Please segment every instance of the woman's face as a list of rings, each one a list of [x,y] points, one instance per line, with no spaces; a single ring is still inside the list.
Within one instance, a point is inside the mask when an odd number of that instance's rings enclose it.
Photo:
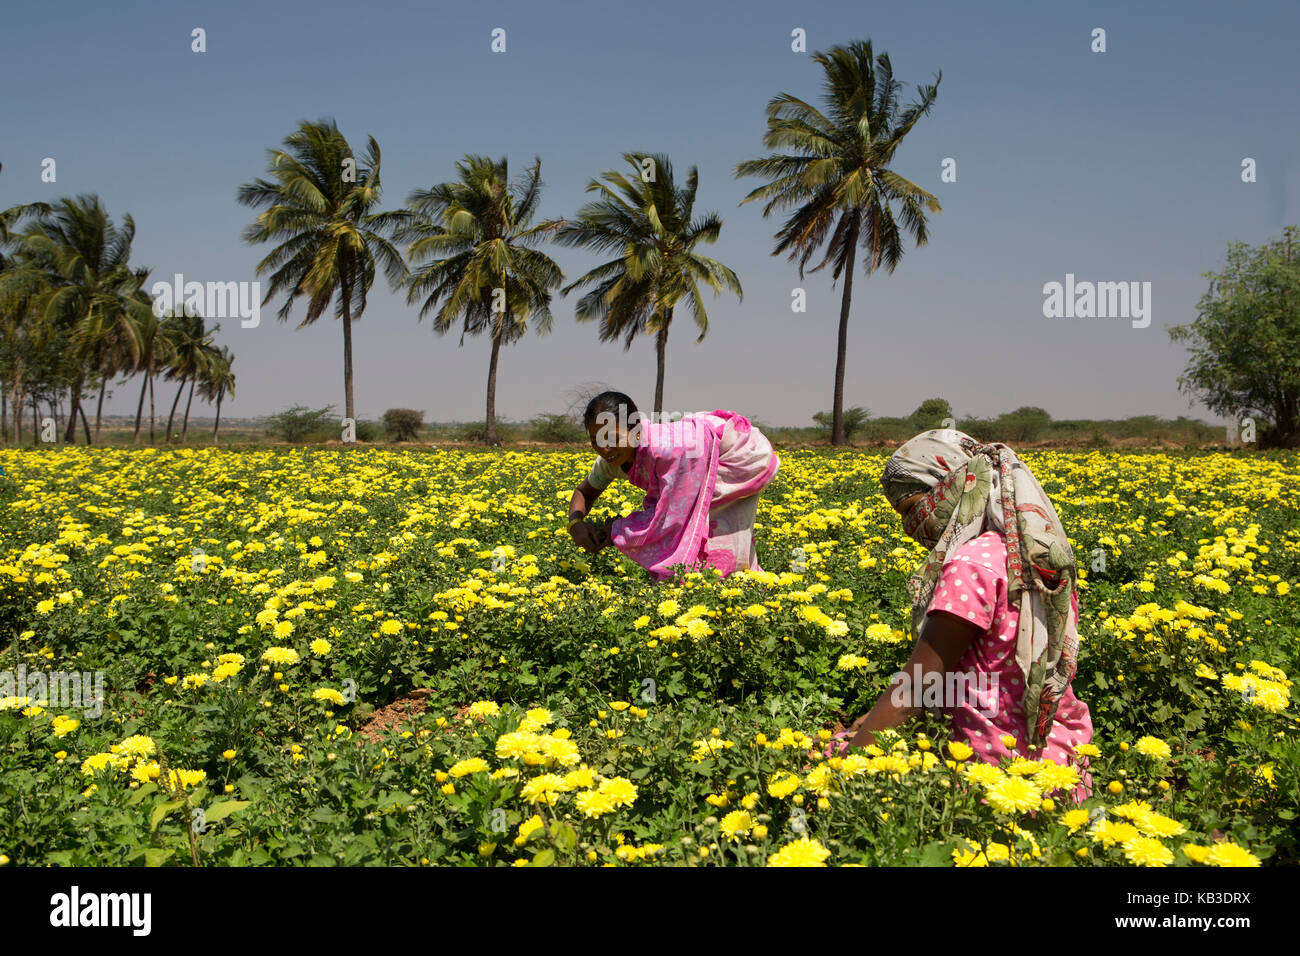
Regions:
[[[613,465],[621,467],[625,465],[630,466],[635,458],[637,449],[634,439],[636,426],[626,430],[620,425],[607,426],[594,421],[586,427],[592,447],[604,460]],[[610,444],[612,432],[613,444]]]
[[[927,493],[923,492],[918,492],[901,499],[898,503],[893,505],[895,509],[901,517],[905,517],[912,506],[922,498]]]

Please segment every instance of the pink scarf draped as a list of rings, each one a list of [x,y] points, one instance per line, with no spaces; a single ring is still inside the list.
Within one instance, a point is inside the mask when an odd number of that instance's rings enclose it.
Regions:
[[[713,563],[707,546],[710,535],[709,513],[716,489],[722,494],[718,504],[755,494],[770,480],[779,465],[768,444],[764,458],[748,471],[734,465],[722,467],[724,474],[719,485],[720,449],[725,429],[730,425],[741,442],[749,437],[752,425],[745,417],[722,409],[670,423],[642,423],[638,451],[627,480],[646,492],[641,510],[612,522],[611,541],[624,554],[645,568],[657,580],[667,580],[679,564],[696,571],[703,566],[715,566],[725,575],[735,568],[734,555],[721,551]]]

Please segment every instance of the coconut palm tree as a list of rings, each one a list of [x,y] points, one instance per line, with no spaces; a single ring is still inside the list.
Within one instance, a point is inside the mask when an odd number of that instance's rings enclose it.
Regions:
[[[89,360],[90,367],[98,370],[99,387],[94,434],[95,441],[99,441],[102,419],[102,408],[108,383],[119,374],[129,374],[142,356],[148,327],[155,321],[152,312],[152,298],[145,290],[149,274],[148,268],[136,269],[137,286],[132,296],[136,303],[124,319],[101,328],[92,327],[87,330],[88,338],[97,343],[94,357]]]
[[[96,364],[107,338],[114,338],[119,348],[139,355],[138,318],[147,307],[138,292],[145,270],[133,270],[129,264],[135,224],[127,214],[121,227],[115,225],[95,195],[82,195],[72,199],[64,198],[39,215],[21,235],[21,252],[5,271],[0,287],[0,306],[25,302],[41,320],[61,329],[68,335],[69,353],[66,357],[75,370],[71,382],[71,407],[64,441],[74,441],[77,416],[81,417],[87,443],[92,439],[81,401],[83,384],[97,373]]]
[[[187,384],[192,385],[206,367],[214,330],[207,328],[203,317],[191,308],[185,308],[180,316],[174,314],[163,323],[163,334],[170,346],[169,351],[170,360],[165,379],[180,382],[169,416],[164,443],[169,445],[177,406]]]
[[[593,286],[577,303],[576,315],[579,320],[600,319],[600,341],[624,340],[625,351],[639,334],[654,335],[656,345],[656,379],[653,411],[662,412],[666,345],[675,308],[684,298],[699,331],[698,342],[707,335],[708,317],[699,285],[703,281],[717,297],[725,287],[743,299],[741,284],[731,269],[695,251],[699,244],[716,242],[723,222],[714,212],[693,220],[699,170],[692,165],[684,186],[677,186],[668,155],[625,153],[622,158],[635,170],[631,176],[609,170],[587,184],[587,192],[598,192],[601,198],[582,207],[575,220],[567,222],[556,234],[557,243],[616,255],[563,289],[564,294],[584,286]]]
[[[52,210],[48,203],[19,204],[0,212],[0,340],[3,344],[0,354],[0,416],[5,441],[9,438],[8,407],[12,403],[14,442],[22,443],[23,391],[36,357],[35,334],[34,293],[44,286],[29,273],[27,279],[15,285],[11,278],[7,281],[4,273],[13,267],[16,255],[23,251],[22,237],[14,231],[23,220],[47,214]]]
[[[393,221],[372,211],[381,197],[379,145],[369,136],[367,152],[358,160],[333,120],[305,122],[284,141],[284,148],[270,150],[269,180],[260,178],[238,188],[239,203],[263,210],[242,235],[248,243],[280,242],[257,266],[258,275],[272,274],[264,304],[283,292],[287,298],[276,316],[285,322],[297,297],[307,298],[307,312],[298,329],[314,323],[334,300],[336,317],[342,318],[344,345],[345,417],[355,419],[352,359],[352,323],[362,316],[379,264],[395,289],[407,279],[403,258],[382,234]]]
[[[771,181],[749,193],[741,203],[765,199],[764,217],[777,210],[794,209],[775,237],[779,240],[772,255],[788,252],[789,261],[798,261],[800,278],[817,249],[826,242],[825,255],[812,272],[832,263],[834,280],[844,276],[834,386],[832,444],[844,443],[843,396],[855,250],[861,243],[867,276],[883,265],[892,273],[904,253],[899,224],[914,236],[918,247],[929,241],[925,211],[940,212],[937,198],[889,168],[898,147],[920,117],[928,113],[937,95],[940,73],[933,84],[921,89],[919,101],[901,110],[897,99],[903,85],[895,80],[887,53],[874,54],[869,40],[815,54],[812,59],[824,69],[826,113],[785,92],[768,101],[765,147],[782,151],[736,165],[736,176],[759,175]],[[898,203],[897,221],[891,204]]]
[[[213,446],[217,445],[221,408],[224,397],[228,394],[233,397],[235,393],[236,377],[232,370],[234,355],[222,345],[207,365],[199,380],[199,393],[202,400],[216,403],[216,414],[213,432]]]
[[[201,383],[211,372],[215,364],[220,361],[220,351],[210,342],[202,347],[199,357],[199,367],[197,373],[191,377],[189,392],[184,414],[180,439],[181,444],[185,444],[187,440],[188,424],[196,384]],[[216,324],[211,331],[213,335],[220,330],[220,325]]]
[[[133,444],[139,444],[141,439],[142,413],[146,391],[150,396],[150,443],[154,441],[153,386],[154,377],[165,368],[168,351],[168,344],[162,332],[162,321],[151,312],[141,323],[141,339],[143,350],[142,356],[131,368],[132,373],[138,372],[143,375],[134,428]],[[165,314],[164,318],[174,316],[174,310]]]
[[[469,155],[457,164],[458,180],[411,192],[398,234],[410,242],[406,253],[413,267],[409,284],[408,302],[422,301],[420,319],[434,311],[433,329],[443,335],[457,322],[462,322],[461,346],[466,335],[489,334],[492,340],[487,389],[485,441],[499,445],[494,412],[499,349],[523,336],[531,319],[539,335],[551,331],[551,293],[564,279],[558,264],[535,247],[561,225],[557,220],[533,224],[541,194],[540,158],[515,182],[509,181],[508,160]]]

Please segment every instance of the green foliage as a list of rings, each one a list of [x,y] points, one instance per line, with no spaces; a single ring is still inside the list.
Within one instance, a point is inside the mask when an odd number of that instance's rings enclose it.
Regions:
[[[854,436],[862,431],[869,419],[869,411],[866,407],[856,406],[843,411],[843,426],[846,440],[851,440]],[[812,416],[813,420],[822,428],[829,432],[833,424],[833,413],[829,411],[823,411]]]
[[[561,225],[554,221],[535,222],[541,198],[540,157],[512,181],[507,159],[494,160],[483,155],[467,155],[456,165],[457,179],[411,192],[396,232],[408,244],[407,252],[412,268],[407,285],[407,303],[421,302],[420,318],[433,313],[433,329],[441,336],[460,322],[462,344],[466,335],[488,334],[491,341],[488,398],[483,440],[493,445],[499,442],[495,409],[495,380],[499,349],[522,338],[530,327],[538,334],[547,334],[552,326],[551,297],[564,278],[558,265],[537,247]]]
[[[264,420],[269,433],[287,443],[298,443],[320,438],[327,433],[336,438],[342,431],[335,418],[334,405],[313,410],[306,406],[296,405],[281,412],[268,416]]]
[[[870,39],[831,47],[810,57],[823,70],[823,110],[806,100],[783,92],[768,101],[764,146],[775,152],[736,164],[735,176],[757,176],[767,181],[747,194],[741,204],[764,200],[763,215],[789,212],[777,234],[773,255],[787,254],[789,261],[798,263],[800,278],[821,247],[825,250],[814,271],[831,265],[833,279],[851,278],[860,245],[867,276],[883,267],[891,274],[903,257],[905,236],[912,235],[919,247],[929,240],[927,213],[940,213],[938,198],[891,168],[899,147],[921,117],[929,114],[937,96],[941,73],[932,85],[918,86],[918,100],[904,107],[887,53],[874,53]],[[834,412],[841,412],[846,356],[842,343],[837,354]],[[843,343],[851,306],[851,281],[845,281],[842,295],[839,342]],[[832,424],[832,444],[848,440],[848,432],[836,435]]]
[[[1180,388],[1216,413],[1232,418],[1252,416],[1272,425],[1260,429],[1259,444],[1293,447],[1300,443],[1300,246],[1293,250],[1297,226],[1286,227],[1283,237],[1256,248],[1240,242],[1229,243],[1228,261],[1222,273],[1206,272],[1211,285],[1198,304],[1198,317],[1192,323],[1167,329],[1173,341],[1187,344],[1191,357],[1184,373],[1179,379]]]
[[[533,440],[555,444],[564,444],[585,443],[589,440],[585,429],[568,415],[557,413],[544,413],[533,418],[530,424],[530,435]]]
[[[487,423],[479,421],[459,424],[452,429],[451,437],[454,441],[475,443],[494,444],[489,432]],[[494,430],[497,441],[510,441],[517,440],[519,436],[519,430],[503,420],[498,419],[494,423]]]
[[[346,336],[353,320],[364,313],[375,277],[381,270],[394,290],[403,286],[409,277],[402,256],[389,239],[405,221],[402,215],[376,211],[382,193],[380,148],[373,136],[367,138],[367,149],[358,157],[333,120],[304,121],[285,139],[280,149],[269,150],[268,179],[257,178],[239,187],[236,199],[245,206],[262,210],[242,233],[249,244],[278,243],[258,265],[258,275],[271,275],[265,298],[285,297],[276,317],[287,321],[296,300],[306,299],[306,313],[299,327],[312,324],[334,303],[334,314],[343,321]],[[345,350],[345,416],[355,418],[351,353]]]
[[[423,425],[424,412],[413,409],[401,409],[395,408],[385,411],[382,419],[385,432],[390,440],[396,442],[407,442],[414,441]]]
[[[954,418],[952,406],[945,398],[931,398],[922,402],[909,418],[915,431],[919,432],[943,427],[943,421]]]
[[[768,575],[652,584],[616,552],[580,555],[563,536],[563,499],[590,462],[590,454],[454,450],[430,456],[379,450],[371,478],[359,483],[344,451],[307,448],[277,454],[152,454],[150,470],[121,467],[133,452],[0,452],[7,473],[22,475],[23,508],[0,508],[0,551],[12,565],[63,521],[66,581],[25,572],[0,589],[0,672],[20,664],[105,671],[105,712],[60,737],[54,720],[69,709],[0,710],[0,805],[0,848],[16,866],[467,865],[623,863],[618,845],[660,844],[659,862],[693,865],[760,865],[805,832],[832,852],[831,864],[948,865],[975,840],[1009,843],[1027,864],[1126,865],[1124,851],[1061,823],[1066,803],[1008,818],[943,760],[948,730],[930,717],[901,728],[906,773],[868,771],[818,779],[810,738],[867,710],[911,653],[905,584],[921,553],[902,539],[877,481],[885,455],[781,449],[782,470],[760,500],[758,548]],[[1300,781],[1294,702],[1274,712],[1228,689],[1229,677],[1271,664],[1294,678],[1300,607],[1278,584],[1300,580],[1295,456],[1107,456],[1030,451],[1030,462],[1072,533],[1084,579],[1076,696],[1088,705],[1097,733],[1089,813],[1144,800],[1188,828],[1165,845],[1212,845],[1218,831],[1272,864],[1300,861],[1294,824]],[[568,791],[554,807],[526,802],[525,781],[578,766],[540,766],[498,756],[497,740],[540,706],[593,773],[632,781],[634,804],[591,819]],[[82,773],[82,762],[138,733],[153,738],[169,766],[205,776],[178,789],[123,772]],[[107,553],[157,532],[123,584]],[[400,722],[369,725],[380,707],[411,700],[415,687],[429,692]],[[728,837],[721,821],[744,806],[767,830]],[[1227,525],[1218,518],[1263,494],[1275,504]],[[1136,741],[1149,733],[1169,743],[1169,758],[1144,756]],[[235,652],[248,659],[238,673],[214,679],[219,657]],[[769,786],[777,775],[797,774],[801,791],[777,797]],[[470,757],[520,774],[450,771]],[[189,550],[197,543],[224,560],[196,571]],[[271,644],[297,649],[296,663],[263,661]],[[490,698],[501,711],[478,719],[464,705]],[[203,489],[211,504],[200,512],[178,488]],[[226,566],[272,582],[269,589],[233,579]],[[687,614],[709,633],[669,632]],[[622,510],[610,495],[597,504],[598,519]],[[816,609],[843,623],[832,630],[804,613]],[[1226,570],[1224,595],[1201,572]],[[536,812],[544,824],[522,838],[518,828]],[[151,517],[142,522],[112,506],[119,500]],[[111,548],[82,549],[73,539],[81,533]],[[342,703],[314,698],[323,687],[340,691]],[[1094,571],[1093,548],[1108,558]]]
[[[1039,407],[1025,406],[1000,416],[992,426],[991,433],[996,438],[986,438],[985,441],[1003,441],[1008,443],[1034,441],[1039,440],[1051,423],[1051,415]]]
[[[699,181],[698,170],[692,165],[683,185],[678,185],[668,155],[624,153],[622,158],[631,167],[629,175],[611,169],[588,183],[587,191],[599,193],[601,198],[586,205],[555,234],[557,243],[617,257],[589,272],[564,288],[563,292],[589,287],[577,302],[575,314],[579,321],[598,320],[600,341],[622,341],[628,349],[638,335],[655,335],[658,344],[656,406],[660,405],[664,363],[663,351],[677,305],[687,302],[702,341],[707,333],[708,318],[700,288],[701,282],[717,297],[724,289],[743,299],[741,283],[731,268],[698,252],[698,247],[716,242],[723,223],[717,213],[696,214],[694,208]]]

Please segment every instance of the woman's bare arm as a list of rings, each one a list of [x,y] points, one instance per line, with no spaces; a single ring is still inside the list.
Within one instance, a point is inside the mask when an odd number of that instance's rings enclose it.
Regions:
[[[596,489],[585,477],[572,495],[569,512],[570,519],[578,513],[585,516],[589,511],[592,505],[601,493],[603,489]]]
[[[865,747],[874,743],[874,731],[895,727],[920,714],[923,708],[911,704],[916,698],[911,686],[919,664],[922,681],[931,673],[937,673],[942,677],[954,669],[970,645],[984,631],[978,626],[946,613],[937,613],[928,617],[923,626],[921,634],[901,675],[896,675],[889,690],[883,692],[872,709],[849,728],[851,746]],[[901,705],[895,702],[895,696],[904,699]]]
[[[584,478],[572,496],[568,518],[571,523],[575,517],[585,516],[589,511],[592,504],[600,495],[602,489],[597,489]],[[588,553],[596,553],[603,546],[591,524],[586,521],[570,525],[569,532],[574,541]]]

